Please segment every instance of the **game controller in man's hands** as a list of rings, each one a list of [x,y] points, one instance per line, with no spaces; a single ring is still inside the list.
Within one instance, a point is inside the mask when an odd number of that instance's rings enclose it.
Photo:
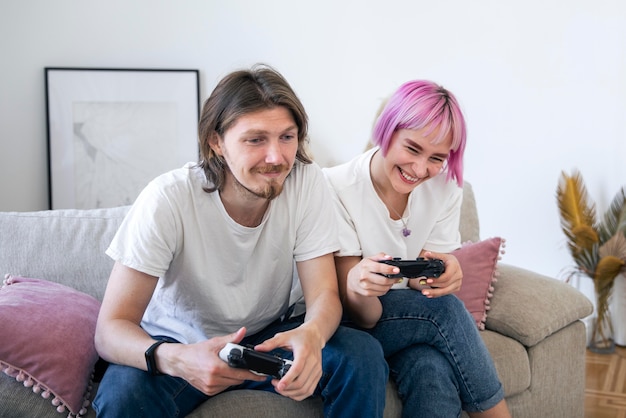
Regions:
[[[440,259],[435,259],[417,258],[414,260],[403,260],[399,258],[394,258],[390,260],[381,260],[378,262],[398,267],[400,272],[396,274],[381,274],[384,276],[390,278],[409,278],[428,277],[437,278],[444,272],[445,268],[444,262]]]
[[[257,374],[271,376],[277,379],[282,378],[287,372],[292,365],[292,361],[287,359],[283,359],[275,355],[263,352],[255,351],[252,347],[244,346],[232,343],[227,343],[225,347],[220,351],[219,356],[222,360],[228,363],[230,367],[237,368],[247,369]]]

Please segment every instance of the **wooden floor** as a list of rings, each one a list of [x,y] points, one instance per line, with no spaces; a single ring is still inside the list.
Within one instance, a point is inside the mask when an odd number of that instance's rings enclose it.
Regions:
[[[626,418],[626,347],[617,346],[615,354],[597,354],[587,350],[586,359],[586,381],[585,404],[585,418]]]

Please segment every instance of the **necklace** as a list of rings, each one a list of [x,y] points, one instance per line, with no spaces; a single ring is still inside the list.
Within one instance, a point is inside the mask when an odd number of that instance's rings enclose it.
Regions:
[[[411,233],[411,229],[408,229],[407,223],[401,215],[396,211],[394,207],[390,205],[389,207],[395,215],[399,218],[403,225],[402,233],[404,237],[408,237]],[[380,196],[383,203],[385,203],[383,197],[384,199],[384,194],[376,185],[373,179],[372,178],[372,183],[375,189],[378,193]],[[386,203],[385,206],[387,206]],[[408,217],[407,220],[408,222]]]

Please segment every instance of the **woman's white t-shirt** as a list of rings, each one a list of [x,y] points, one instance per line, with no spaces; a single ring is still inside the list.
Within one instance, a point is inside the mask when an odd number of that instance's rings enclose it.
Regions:
[[[419,256],[422,249],[443,253],[448,253],[460,247],[460,238],[459,227],[462,198],[462,190],[454,181],[447,181],[445,172],[439,174],[416,187],[410,194],[403,218],[411,232],[410,236],[404,237],[402,231],[405,226],[401,220],[392,220],[388,210],[374,189],[370,174],[370,163],[373,156],[380,148],[375,147],[344,164],[323,170],[333,192],[339,219],[339,235],[341,248],[336,256],[357,256],[368,257],[383,252],[394,257],[405,259],[414,259]]]

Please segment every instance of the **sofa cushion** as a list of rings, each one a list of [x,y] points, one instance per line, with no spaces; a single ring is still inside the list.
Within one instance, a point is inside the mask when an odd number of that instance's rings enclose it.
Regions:
[[[462,286],[457,295],[463,302],[465,306],[474,318],[479,329],[483,330],[485,327],[485,321],[487,317],[487,313],[490,308],[490,300],[494,290],[493,285],[496,279],[498,261],[501,257],[504,240],[498,236],[478,242],[468,242],[463,244],[461,248],[451,253],[458,259],[463,272],[463,281]]]
[[[0,212],[0,274],[10,273],[30,277],[39,277],[71,287],[101,300],[113,265],[113,260],[106,256],[105,252],[129,207],[125,206],[113,208],[85,210],[70,209],[28,212]]]
[[[98,355],[94,346],[94,333],[100,302],[90,296],[60,284],[37,279],[8,276],[0,292],[0,365],[4,373],[23,383],[23,386],[45,398],[50,398],[51,408],[61,412],[68,410],[75,415],[85,414],[88,401],[91,378]]]
[[[247,390],[234,390],[222,393],[208,400],[190,414],[187,418],[211,418],[251,416],[263,418],[290,418],[294,417],[307,418],[323,417],[323,404],[321,398],[317,397],[308,398],[302,401],[295,401],[272,392],[245,389]],[[384,413],[384,418],[400,418],[402,414],[402,404],[399,398],[396,385],[391,379],[386,386],[386,401]]]
[[[593,312],[593,305],[590,300],[579,291],[567,283],[518,267],[500,263],[498,267],[500,274],[498,280],[494,285],[497,296],[491,300],[491,309],[486,322],[486,328],[517,340],[527,347],[531,347],[557,331],[580,319],[584,318]]]
[[[292,417],[323,418],[322,405],[320,398],[311,398],[298,402],[272,392],[256,390],[232,390],[218,395],[207,400],[198,408],[188,415],[189,418],[209,418],[247,416],[251,410],[249,405],[254,405],[254,416],[261,418],[285,418]]]

